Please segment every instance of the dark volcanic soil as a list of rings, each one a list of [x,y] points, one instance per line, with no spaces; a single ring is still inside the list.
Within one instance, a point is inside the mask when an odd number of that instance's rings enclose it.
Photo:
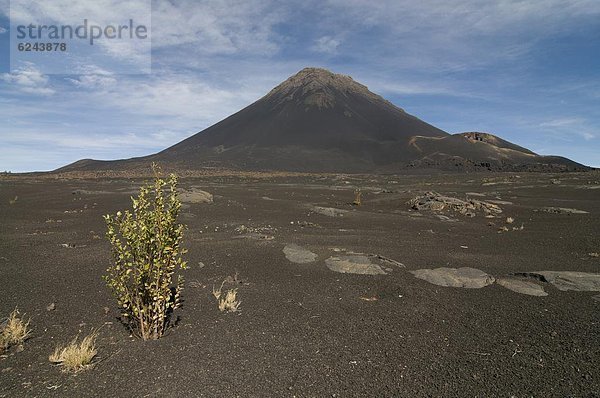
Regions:
[[[592,173],[558,175],[522,174],[407,176],[325,176],[253,179],[214,177],[181,180],[182,187],[198,187],[215,195],[213,204],[189,204],[183,211],[190,269],[185,272],[186,285],[179,323],[162,340],[151,342],[136,340],[117,322],[115,303],[101,278],[111,259],[101,215],[130,207],[130,197],[142,180],[67,180],[11,178],[0,179],[0,315],[5,316],[16,307],[32,317],[33,334],[21,353],[13,348],[0,358],[0,397],[130,396],[141,397],[289,396],[304,397],[347,396],[600,397],[600,302],[591,298],[599,292],[560,291],[551,284],[540,282],[549,296],[537,297],[516,293],[496,284],[479,289],[440,287],[414,277],[408,270],[442,267],[474,267],[497,277],[516,272],[550,270],[600,272],[600,259],[589,254],[600,252],[600,175]],[[450,213],[440,213],[458,221],[443,221],[430,212],[410,210],[407,200],[427,190],[464,199],[467,192],[486,195],[470,197],[481,200],[503,200],[501,217],[490,219],[480,214],[472,218]],[[101,327],[95,367],[72,376],[47,362],[56,344]],[[390,265],[387,275],[337,274],[326,267],[325,259],[345,251],[378,254],[405,264],[405,268]],[[212,286],[238,271],[241,313],[221,314],[211,293]],[[315,263],[297,264],[288,261],[281,249],[293,242],[319,255]],[[343,216],[331,217],[311,211],[311,205],[348,210]],[[550,206],[585,210],[589,214],[555,214],[536,210]],[[355,186],[362,189],[363,206],[351,206]],[[508,216],[516,219],[507,232],[498,233]],[[45,309],[50,303],[56,303],[53,312]]]

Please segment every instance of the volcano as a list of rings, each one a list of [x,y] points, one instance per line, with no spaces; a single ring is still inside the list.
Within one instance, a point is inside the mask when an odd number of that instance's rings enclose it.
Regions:
[[[533,170],[582,170],[586,167],[562,157],[542,156],[488,133],[473,132],[458,134],[450,134],[409,114],[348,76],[334,73],[321,68],[305,68],[276,87],[256,102],[212,126],[154,155],[126,160],[110,161],[81,160],[57,171],[98,170],[114,170],[146,167],[154,161],[174,169],[193,170],[212,168],[244,170],[363,173],[368,172],[395,172],[417,168],[431,168],[449,170],[496,170],[500,171]]]

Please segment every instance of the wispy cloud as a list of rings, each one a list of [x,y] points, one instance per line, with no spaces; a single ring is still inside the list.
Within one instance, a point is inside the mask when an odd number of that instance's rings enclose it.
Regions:
[[[95,25],[99,27],[125,25],[131,19],[135,26],[144,25],[149,31],[151,27],[151,0],[130,0],[126,1],[110,0],[79,1],[75,2],[68,0],[57,0],[41,2],[32,0],[15,0],[10,3],[10,14],[11,24],[17,25],[21,24],[25,25],[34,24],[79,27],[87,21],[88,26]],[[103,61],[107,65],[135,65],[141,68],[149,67],[150,57],[150,40],[110,39],[99,39],[92,46],[76,40],[69,42],[69,57],[61,60],[63,62],[75,62],[92,58]],[[67,73],[67,70],[60,70],[61,73]],[[48,63],[48,67],[53,64]]]
[[[576,118],[566,117],[564,118],[558,118],[542,122],[538,125],[544,131],[561,136],[568,140],[572,140],[576,137],[580,137],[587,141],[594,140],[598,135],[597,127],[593,127],[585,118]]]
[[[155,1],[153,9],[153,45],[158,49],[171,46],[177,46],[201,54],[231,54],[236,53],[271,54],[279,49],[278,36],[274,30],[275,25],[283,21],[287,13],[287,9],[277,2],[269,0],[249,0],[233,4],[226,2],[196,1],[179,2],[165,1]]]
[[[17,88],[18,91],[31,94],[46,96],[54,94],[56,91],[49,87],[49,79],[47,75],[42,74],[36,66],[30,63],[25,63],[24,65],[18,68],[12,73],[5,73],[0,76],[1,79],[6,82]]]
[[[316,52],[330,54],[335,54],[339,45],[342,43],[337,39],[330,36],[322,36],[316,40],[313,46],[312,45],[312,50]]]

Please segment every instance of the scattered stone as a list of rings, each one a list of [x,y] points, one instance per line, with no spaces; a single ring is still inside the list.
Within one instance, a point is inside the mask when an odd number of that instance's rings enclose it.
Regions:
[[[54,311],[56,307],[55,303],[53,303],[49,304],[46,308],[46,310],[50,312],[50,311]]]
[[[540,211],[555,214],[588,214],[588,212],[586,211],[571,208],[553,207],[544,207],[538,210]]]
[[[242,225],[239,226],[235,228],[235,232],[239,234],[262,234],[273,233],[277,231],[277,228],[274,227],[270,225],[259,226],[257,227]]]
[[[297,221],[296,224],[301,227],[304,228],[321,228],[321,226],[315,223],[307,221]]]
[[[487,202],[492,203],[498,205],[512,205],[513,203],[513,202],[501,200],[487,200]]]
[[[436,214],[435,217],[444,222],[457,222],[458,220],[458,219],[447,217],[449,216],[442,215],[440,214]]]
[[[496,283],[512,291],[523,294],[527,295],[536,296],[546,296],[549,294],[544,291],[543,287],[535,283],[530,281],[513,278],[496,278]]]
[[[211,193],[201,190],[194,189],[190,191],[182,190],[179,196],[181,202],[186,203],[213,203],[213,196]]]
[[[360,296],[362,297],[358,297],[362,300],[370,302],[376,301],[379,299],[375,296]]]
[[[449,287],[472,288],[481,288],[494,283],[494,277],[480,270],[468,267],[456,268],[452,268],[440,267],[442,268],[430,269],[421,269],[413,271],[410,271],[414,276],[418,278],[439,286]]]
[[[77,245],[70,243],[63,243],[58,246],[60,246],[66,248],[71,248],[69,249],[78,248],[82,248],[88,246],[86,245]]]
[[[361,255],[345,255],[343,256],[334,256],[327,259],[325,261],[326,266],[332,271],[342,273],[348,273],[366,275],[385,275],[386,273],[379,265],[373,264],[367,256]]]
[[[274,240],[276,236],[264,234],[261,233],[251,232],[249,233],[244,234],[237,236],[235,236],[234,239],[248,239],[262,241],[267,241]]]
[[[558,289],[562,291],[566,291],[570,290],[575,291],[600,291],[600,274],[572,271],[537,271],[533,272],[528,272],[518,273],[514,275],[529,277],[552,284]]]
[[[502,213],[502,209],[497,205],[489,202],[471,199],[463,200],[456,198],[442,195],[435,192],[426,192],[425,194],[415,197],[408,202],[412,209],[419,210],[427,210],[435,212],[446,210],[458,213],[465,216],[474,217],[479,210],[486,214],[492,214],[494,215]]]
[[[294,263],[302,264],[314,262],[318,257],[316,254],[307,249],[295,244],[287,244],[283,249],[284,254],[288,260]]]
[[[326,207],[316,206],[312,206],[311,209],[313,212],[324,215],[330,217],[341,217],[346,213],[349,211],[345,210]]]
[[[593,258],[597,258],[600,257],[600,254],[597,252],[590,252],[592,253],[588,253],[588,256]]]
[[[474,192],[467,192],[466,195],[471,196],[481,197],[485,197],[486,195],[486,194]]]

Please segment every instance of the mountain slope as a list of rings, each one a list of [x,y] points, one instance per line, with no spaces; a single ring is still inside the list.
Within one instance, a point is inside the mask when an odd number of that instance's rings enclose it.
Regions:
[[[80,161],[59,170],[127,169],[147,166],[151,162],[161,162],[180,169],[198,169],[210,167],[250,170],[275,170],[321,172],[361,172],[398,171],[411,167],[432,167],[444,169],[474,169],[481,168],[497,170],[526,168],[530,165],[566,169],[577,168],[581,166],[565,159],[541,157],[528,150],[486,133],[469,133],[451,135],[407,113],[348,76],[334,74],[324,69],[305,68],[276,87],[261,99],[218,123],[154,155],[115,162]]]

